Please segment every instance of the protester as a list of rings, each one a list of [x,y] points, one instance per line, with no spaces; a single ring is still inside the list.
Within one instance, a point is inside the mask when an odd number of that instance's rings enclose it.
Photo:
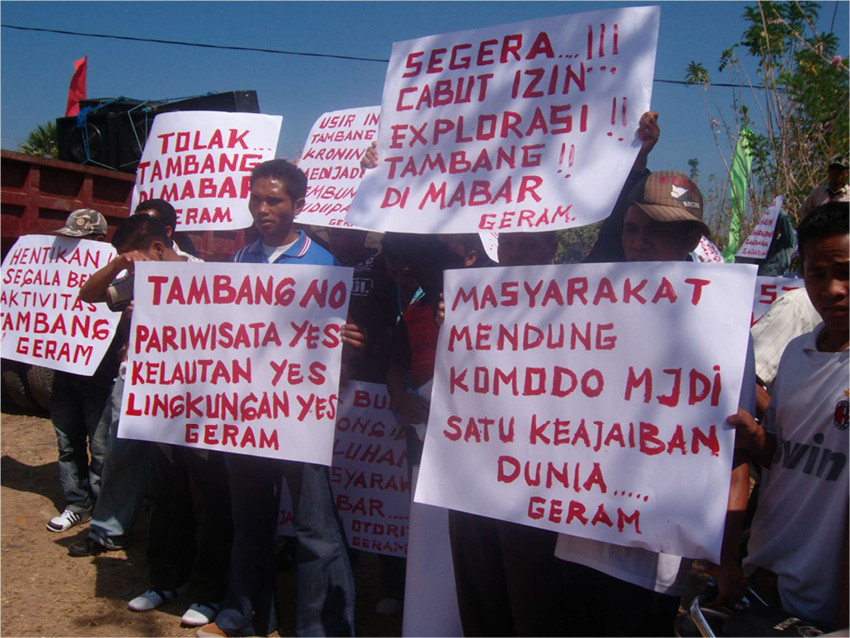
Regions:
[[[349,322],[360,326],[368,336],[368,341],[363,351],[347,357],[343,362],[343,383],[350,380],[382,384],[386,382],[389,362],[389,349],[391,332],[396,320],[396,291],[394,282],[388,274],[384,255],[375,248],[368,247],[366,230],[342,227],[329,227],[327,231],[330,252],[342,265],[354,268],[352,290],[349,301]],[[401,613],[403,605],[406,558],[379,554],[380,576],[382,596],[375,609],[379,615],[392,616]],[[357,553],[352,549],[352,558],[357,559]]]
[[[827,167],[827,174],[828,180],[826,184],[815,187],[804,201],[798,212],[798,219],[802,220],[815,208],[831,201],[846,202],[850,201],[850,186],[848,186],[848,176],[850,172],[847,154],[841,154],[831,158]]]
[[[820,322],[820,317],[810,301],[804,287],[787,292],[774,301],[768,310],[751,329],[751,335],[754,343],[757,380],[757,417],[762,418],[767,407],[781,356],[789,342],[796,337],[809,332]]]
[[[189,235],[180,232],[176,232],[177,222],[177,216],[175,208],[167,201],[163,199],[152,198],[139,203],[136,208],[133,214],[146,214],[151,215],[167,227],[168,236],[172,239],[173,243],[172,247],[176,254],[182,257],[197,256],[197,252]]]
[[[560,534],[555,555],[569,563],[566,571],[565,610],[570,620],[569,631],[574,635],[643,636],[671,635],[682,595],[686,593],[691,561],[675,555],[655,552],[636,547],[627,547]],[[686,175],[670,171],[651,173],[635,185],[622,201],[624,208],[619,217],[621,248],[624,261],[686,261],[708,230],[703,221],[703,202],[701,193]],[[755,408],[755,378],[752,352],[748,351],[740,402],[741,406],[751,410]],[[731,496],[739,485],[748,485],[748,465],[739,459],[733,468]],[[723,568],[734,558],[726,546],[737,546],[737,537],[731,532],[724,537]],[[739,500],[730,500],[729,509],[736,517],[745,507]]]
[[[126,347],[129,336],[129,320],[132,306],[124,307],[116,341],[120,343],[122,364],[113,383],[110,398],[101,416],[102,426],[107,433],[107,450],[104,464],[101,493],[92,515],[88,537],[71,543],[68,548],[69,555],[76,557],[92,556],[107,551],[123,550],[129,546],[133,527],[147,492],[151,444],[146,441],[118,438],[117,433],[124,383]],[[130,228],[141,229],[141,222],[135,221],[111,240],[116,247],[124,250],[126,254],[108,264],[85,282],[79,292],[80,299],[92,303],[111,302],[109,292],[119,291],[130,299],[132,291],[132,281],[125,272],[136,259],[149,259],[129,244]],[[172,206],[163,200],[152,200],[138,204],[132,216],[145,214],[159,220],[169,222],[177,217]],[[166,243],[161,240],[153,254],[164,253]],[[173,235],[166,224],[167,239]],[[122,278],[115,280],[123,272]]]
[[[327,230],[329,251],[342,265],[354,268],[353,280],[348,312],[350,323],[360,326],[369,338],[362,352],[346,351],[346,358],[343,362],[343,377],[373,383],[385,383],[389,354],[389,336],[395,321],[396,293],[394,283],[388,273],[384,257],[377,249],[366,245],[367,231],[354,228],[332,227]]]
[[[197,636],[233,636],[266,635],[277,630],[276,585],[273,557],[279,510],[281,481],[284,477],[291,497],[296,538],[297,590],[295,621],[297,635],[351,636],[354,631],[354,580],[346,548],[345,536],[335,508],[326,466],[250,456],[233,453],[227,459],[234,535],[227,592],[216,621],[199,628]],[[293,221],[304,205],[307,179],[302,170],[283,160],[273,160],[257,165],[251,173],[248,206],[261,237],[238,251],[230,259],[236,263],[335,265],[337,260],[293,226]],[[363,335],[356,326],[345,324],[340,335],[345,345],[361,348]]]
[[[58,370],[54,371],[50,408],[51,418],[56,433],[59,454],[58,461],[59,478],[64,500],[64,512],[48,521],[46,528],[52,532],[63,532],[89,520],[99,494],[106,451],[107,429],[100,419],[110,395],[111,385],[118,368],[118,339],[113,339],[94,374],[87,376]],[[105,239],[107,232],[107,222],[100,213],[92,209],[77,209],[70,214],[65,224],[57,233],[71,238]]]
[[[499,635],[542,636],[561,635],[566,625],[562,612],[564,589],[561,563],[553,556],[558,534],[551,531],[454,510],[449,511],[449,527],[459,610],[465,636],[495,636]],[[499,237],[498,257],[500,266],[544,265],[553,263],[557,247],[557,234],[553,232],[536,233],[502,233]]]
[[[770,603],[780,604],[787,612],[814,623],[825,632],[848,626],[848,493],[847,464],[848,436],[848,335],[848,268],[850,264],[849,204],[832,201],[813,210],[797,228],[806,291],[822,322],[813,330],[790,341],[781,359],[763,426],[743,410],[727,420],[736,427],[737,444],[763,466],[763,478],[743,568],[753,588]]]

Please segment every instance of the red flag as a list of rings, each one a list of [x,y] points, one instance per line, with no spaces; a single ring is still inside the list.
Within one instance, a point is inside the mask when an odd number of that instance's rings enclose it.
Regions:
[[[66,117],[76,116],[79,112],[79,101],[86,99],[86,84],[87,56],[74,62],[75,69],[70,83],[66,111]]]

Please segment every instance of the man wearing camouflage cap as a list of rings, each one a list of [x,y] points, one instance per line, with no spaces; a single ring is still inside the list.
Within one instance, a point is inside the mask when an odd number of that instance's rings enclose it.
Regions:
[[[64,498],[64,511],[47,522],[47,531],[63,532],[90,519],[93,506],[99,492],[101,472],[106,451],[106,429],[100,426],[101,416],[110,394],[112,382],[118,367],[118,355],[113,342],[93,376],[82,376],[68,372],[54,371],[51,399],[51,417],[57,437],[59,478]],[[107,232],[107,220],[97,211],[86,208],[72,211],[63,227],[55,232],[66,237],[100,240],[105,239]]]

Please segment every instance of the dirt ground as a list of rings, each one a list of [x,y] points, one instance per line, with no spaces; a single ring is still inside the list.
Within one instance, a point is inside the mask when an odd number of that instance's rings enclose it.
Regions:
[[[3,517],[0,538],[0,636],[194,636],[195,629],[180,626],[180,617],[190,602],[172,601],[151,612],[137,613],[127,610],[127,601],[147,588],[147,569],[144,552],[147,510],[137,520],[133,545],[126,551],[109,552],[93,558],[73,558],[67,555],[67,545],[87,535],[87,525],[79,526],[59,535],[45,530],[46,522],[62,510],[62,499],[58,481],[56,439],[50,420],[41,416],[11,412],[8,405],[3,405],[0,426],[0,513]],[[360,636],[400,636],[402,616],[382,617],[373,612],[380,598],[377,555],[360,553],[355,565],[357,594],[356,633]],[[294,636],[294,569],[278,572],[279,596],[282,612],[281,636]]]

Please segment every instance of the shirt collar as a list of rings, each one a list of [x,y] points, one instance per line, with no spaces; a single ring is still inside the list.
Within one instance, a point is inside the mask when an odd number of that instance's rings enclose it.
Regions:
[[[305,254],[311,243],[310,238],[300,230],[296,230],[298,237],[295,242],[277,259],[296,257],[301,257]],[[265,253],[263,250],[263,238],[261,237],[248,247],[248,253],[261,259],[262,261],[266,261]]]

